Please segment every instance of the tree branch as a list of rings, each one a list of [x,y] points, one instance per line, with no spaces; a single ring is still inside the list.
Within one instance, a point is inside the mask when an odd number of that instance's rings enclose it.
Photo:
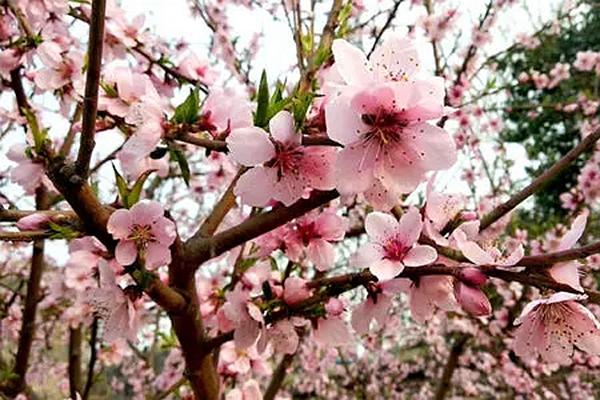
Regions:
[[[522,190],[512,196],[509,200],[495,208],[481,219],[480,231],[482,231],[501,218],[530,196],[543,188],[547,184],[557,177],[568,168],[568,166],[578,158],[582,154],[591,149],[600,137],[600,129],[598,129],[583,139],[576,147],[571,150],[562,158],[551,167],[539,176],[526,187]]]
[[[80,140],[80,146],[76,163],[76,172],[82,179],[86,179],[89,173],[89,166],[95,144],[95,126],[97,113],[98,95],[100,79],[104,33],[106,4],[106,0],[92,0],[92,6],[87,55],[88,59],[88,65],[86,79],[85,92],[83,102],[82,129]]]

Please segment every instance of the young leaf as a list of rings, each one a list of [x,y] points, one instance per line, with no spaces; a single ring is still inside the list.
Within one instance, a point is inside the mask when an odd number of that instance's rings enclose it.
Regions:
[[[187,186],[189,186],[190,176],[190,171],[188,163],[186,157],[180,149],[172,147],[169,147],[169,152],[171,159],[177,162],[180,168],[182,176]]]
[[[120,199],[124,206],[128,208],[127,200],[129,193],[129,191],[127,183],[117,170],[113,163],[112,167],[115,175],[116,183],[119,194]]]
[[[173,117],[173,121],[177,123],[193,123],[197,120],[200,109],[199,88],[194,88],[196,89],[190,90],[190,93],[184,102],[179,105],[176,109]]]
[[[155,172],[156,170],[153,169],[146,171],[138,177],[138,178],[129,192],[127,198],[128,208],[132,206],[139,201],[140,195],[141,195],[141,191],[145,182],[152,172]]]
[[[257,107],[254,118],[254,125],[265,128],[268,123],[269,97],[269,91],[267,77],[266,73],[263,69],[257,95]]]

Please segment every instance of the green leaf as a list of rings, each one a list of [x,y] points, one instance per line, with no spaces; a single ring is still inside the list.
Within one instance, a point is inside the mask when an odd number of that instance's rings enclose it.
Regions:
[[[257,107],[254,118],[254,125],[260,127],[265,128],[268,123],[269,99],[269,91],[267,77],[266,73],[263,69],[261,76],[257,97]]]
[[[127,199],[128,207],[130,207],[139,201],[142,189],[145,182],[151,173],[155,172],[156,170],[152,169],[147,171],[140,175],[127,195]]]
[[[125,207],[129,208],[127,203],[127,199],[129,194],[129,191],[127,183],[117,170],[114,164],[112,165],[115,176],[116,182],[117,187],[121,201]]]
[[[79,237],[80,233],[74,230],[67,226],[62,226],[51,221],[47,224],[54,233],[49,237],[52,239],[71,239]]]
[[[177,123],[192,123],[196,122],[200,109],[200,105],[199,90],[200,89],[196,88],[190,91],[190,93],[184,102],[179,105],[176,109],[173,117],[173,121]]]
[[[185,156],[181,150],[173,147],[169,147],[169,152],[172,160],[177,162],[180,168],[182,176],[187,186],[189,187],[190,176],[190,172],[189,165]]]
[[[300,128],[304,122],[307,113],[311,105],[314,98],[315,97],[313,93],[303,93],[294,99],[292,109],[293,107],[293,113],[295,122],[297,127]]]
[[[27,121],[33,137],[34,142],[34,146],[35,152],[39,154],[42,150],[45,142],[47,138],[47,134],[48,130],[46,129],[41,130],[38,124],[37,118],[34,114],[29,108],[24,107],[21,109]]]

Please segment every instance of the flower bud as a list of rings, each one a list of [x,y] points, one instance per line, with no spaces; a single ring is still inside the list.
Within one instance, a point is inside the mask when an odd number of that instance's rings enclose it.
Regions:
[[[311,295],[310,289],[306,286],[307,281],[301,278],[294,277],[290,277],[285,280],[284,285],[283,297],[285,302],[289,305],[292,305],[298,303],[307,298]]]
[[[491,314],[492,307],[484,292],[479,289],[468,285],[461,282],[457,282],[454,287],[455,297],[463,309],[467,312],[475,316],[485,316]]]
[[[19,219],[16,225],[21,230],[34,230],[43,229],[47,227],[48,222],[50,222],[50,218],[46,215],[38,213],[35,213]]]
[[[472,286],[479,287],[483,285],[487,280],[487,276],[478,268],[471,267],[467,267],[460,270],[458,277],[461,281],[467,284]]]

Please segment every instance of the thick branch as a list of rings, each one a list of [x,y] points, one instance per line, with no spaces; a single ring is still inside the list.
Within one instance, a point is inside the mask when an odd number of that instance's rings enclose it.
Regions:
[[[105,20],[106,0],[92,0],[92,6],[87,56],[88,60],[85,91],[83,102],[82,129],[81,133],[80,144],[76,165],[76,171],[78,175],[84,179],[88,177],[90,162],[93,150],[95,146],[95,126],[97,113],[98,97],[101,67]]]
[[[301,199],[289,207],[280,207],[268,212],[255,216],[236,226],[220,233],[208,239],[199,239],[191,240],[186,243],[186,257],[190,265],[198,265],[227,251],[232,249],[245,242],[251,240],[276,228],[312,210],[325,204],[339,196],[336,190],[323,192],[315,191],[309,199]]]
[[[70,329],[69,340],[69,362],[68,366],[69,380],[69,390],[71,399],[76,400],[78,394],[81,394],[82,386],[82,373],[81,369],[82,357],[82,338],[83,334],[81,325],[80,327]]]

